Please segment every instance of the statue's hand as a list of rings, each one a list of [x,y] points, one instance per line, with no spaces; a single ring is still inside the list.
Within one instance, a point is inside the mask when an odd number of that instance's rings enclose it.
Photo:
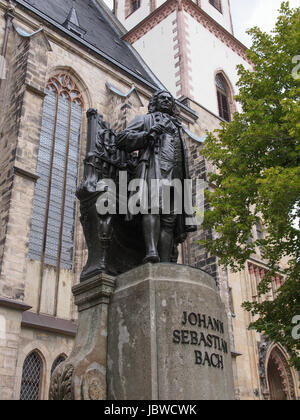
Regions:
[[[151,134],[154,133],[157,135],[158,135],[162,134],[165,130],[165,128],[162,124],[156,123],[158,124],[153,125],[153,127],[151,128],[149,133]]]
[[[147,137],[152,146],[154,146],[155,142],[160,135],[164,132],[165,128],[160,124],[155,124],[150,130],[148,134],[147,133]]]

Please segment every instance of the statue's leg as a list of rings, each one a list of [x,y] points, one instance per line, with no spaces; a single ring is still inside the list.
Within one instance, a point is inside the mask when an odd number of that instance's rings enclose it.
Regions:
[[[146,250],[146,255],[144,259],[144,263],[151,262],[156,263],[160,261],[158,252],[157,248],[160,232],[160,215],[149,215],[143,215],[142,220],[143,232]]]
[[[159,239],[158,246],[158,250],[161,262],[170,262],[174,244],[174,233],[176,221],[176,215],[169,215],[165,216],[161,216],[161,226]]]

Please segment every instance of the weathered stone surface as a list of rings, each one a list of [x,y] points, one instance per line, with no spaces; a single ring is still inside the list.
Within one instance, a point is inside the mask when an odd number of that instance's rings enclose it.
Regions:
[[[21,328],[22,312],[30,309],[30,307],[16,301],[0,298],[0,400],[9,400],[13,399],[15,386],[18,354],[20,349],[20,332]]]
[[[108,333],[108,399],[129,400],[217,400],[234,398],[233,379],[227,320],[224,306],[217,291],[213,278],[204,272],[190,267],[170,264],[146,264],[117,277],[117,286],[109,308]]]

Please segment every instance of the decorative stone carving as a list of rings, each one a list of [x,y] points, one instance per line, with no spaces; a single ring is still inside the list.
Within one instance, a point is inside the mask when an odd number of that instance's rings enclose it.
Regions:
[[[72,381],[74,373],[74,366],[71,364],[64,363],[57,367],[52,377],[51,386],[49,396],[49,400],[73,400],[72,389]]]
[[[276,366],[279,373],[281,379],[283,392],[285,393],[287,400],[293,400],[295,399],[295,395],[294,382],[292,376],[291,370],[286,359],[283,354],[277,346],[275,346],[270,355],[270,357]]]
[[[73,349],[69,358],[58,366],[52,375],[49,394],[49,400],[106,400],[106,365],[107,343],[107,309],[111,294],[113,293],[115,280],[114,278],[105,274],[100,275],[72,288],[75,299],[75,303],[78,307],[79,314],[78,329]]]
[[[83,379],[82,384],[82,400],[105,400],[106,396],[104,390],[106,389],[106,385],[103,381],[104,377],[98,369],[89,369],[86,373]]]
[[[52,77],[51,77],[46,86],[47,89],[52,87],[58,95],[66,94],[70,101],[70,102],[74,102],[79,103],[83,108],[84,104],[84,101],[80,90],[70,76],[64,73],[59,73]]]
[[[285,357],[279,348],[276,346],[273,348],[267,361],[267,355],[270,349],[271,344],[266,337],[262,336],[261,342],[258,343],[259,363],[259,374],[261,387],[261,391],[262,395],[265,400],[269,400],[271,398],[267,376],[268,364],[269,360],[272,360],[276,366],[282,381],[282,389],[285,394],[287,399],[291,400],[295,399],[295,395],[294,382],[292,376],[291,370]]]
[[[261,391],[262,395],[265,400],[269,400],[269,391],[267,382],[266,371],[266,357],[269,346],[270,345],[267,339],[263,336],[262,336],[261,340],[258,344],[259,364],[258,369],[259,367],[259,374],[261,387]]]

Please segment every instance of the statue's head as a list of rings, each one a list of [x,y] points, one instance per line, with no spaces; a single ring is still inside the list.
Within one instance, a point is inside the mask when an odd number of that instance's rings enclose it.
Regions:
[[[174,97],[168,91],[164,90],[157,90],[153,95],[149,102],[149,106],[148,107],[149,113],[158,112],[162,112],[167,113],[171,115],[175,115],[176,113],[176,105]]]

